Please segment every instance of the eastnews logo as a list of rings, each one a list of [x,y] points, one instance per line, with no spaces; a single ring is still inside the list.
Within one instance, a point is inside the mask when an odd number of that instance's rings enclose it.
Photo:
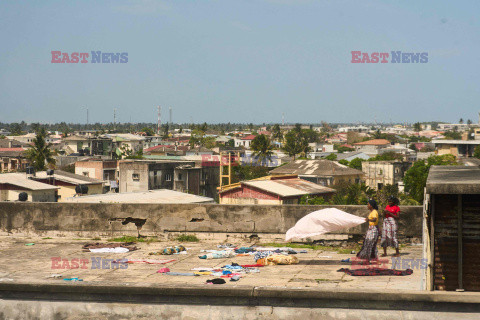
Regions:
[[[128,63],[128,52],[116,53],[111,53],[98,51],[84,52],[74,52],[70,54],[66,52],[56,51],[51,51],[51,63],[115,63]]]
[[[75,258],[71,259],[63,259],[60,257],[51,257],[51,263],[52,261],[51,269],[88,269],[88,265],[90,264],[90,260],[88,259]],[[100,257],[92,257],[91,262],[90,269],[128,269],[128,259],[120,259],[116,260],[112,259],[108,259]]]
[[[351,63],[414,63],[428,63],[428,52],[416,53],[411,53],[399,51],[391,51],[391,55],[387,52],[374,52],[370,54],[366,52],[356,51],[351,51],[352,58]],[[389,61],[389,57],[391,60]]]

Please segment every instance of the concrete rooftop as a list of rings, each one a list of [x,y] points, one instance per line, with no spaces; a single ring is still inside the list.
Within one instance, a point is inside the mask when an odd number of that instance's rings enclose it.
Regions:
[[[480,167],[464,166],[432,166],[427,179],[426,188],[426,192],[429,194],[480,194]]]
[[[65,278],[79,277],[83,280],[82,285],[97,285],[101,284],[118,285],[132,284],[150,286],[177,285],[188,286],[204,285],[207,279],[213,279],[210,275],[194,276],[174,276],[159,274],[157,270],[166,266],[173,272],[191,272],[192,267],[220,267],[233,262],[241,264],[255,264],[253,256],[238,256],[233,258],[204,260],[198,258],[201,249],[217,249],[218,241],[208,240],[195,243],[172,241],[145,243],[140,242],[136,244],[139,250],[125,253],[92,253],[82,251],[82,245],[88,242],[106,242],[105,238],[101,240],[55,238],[57,239],[44,239],[36,237],[1,236],[0,251],[3,257],[0,263],[0,282],[7,283],[56,284],[74,283],[61,280]],[[326,251],[307,249],[308,253],[298,253],[299,264],[290,265],[267,266],[259,268],[260,272],[248,274],[237,282],[228,282],[221,287],[256,286],[321,289],[383,290],[386,292],[400,290],[421,290],[421,270],[415,269],[413,275],[403,276],[373,276],[357,277],[336,271],[341,268],[351,268],[350,264],[339,262],[343,259],[355,257],[353,254],[340,254],[335,251]],[[127,269],[91,269],[91,257],[101,257],[107,259],[175,259],[175,261],[164,265],[140,263],[129,264]],[[71,260],[75,258],[89,260],[87,269],[52,269],[52,257]],[[189,249],[186,255],[151,255],[147,253],[182,244]],[[412,245],[401,249],[403,259],[421,259],[421,245]],[[392,257],[386,258],[385,267],[392,267]],[[61,274],[59,279],[49,278],[51,274]],[[252,245],[246,242],[234,244],[241,246]],[[36,243],[27,247],[25,243]]]

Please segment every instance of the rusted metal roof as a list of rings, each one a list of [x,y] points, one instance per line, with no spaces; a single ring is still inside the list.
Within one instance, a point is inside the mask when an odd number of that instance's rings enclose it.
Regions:
[[[271,171],[271,175],[284,174],[306,175],[315,176],[324,176],[322,177],[349,175],[361,175],[365,174],[362,171],[354,169],[348,167],[333,161],[327,160],[296,160],[285,165],[277,168]]]

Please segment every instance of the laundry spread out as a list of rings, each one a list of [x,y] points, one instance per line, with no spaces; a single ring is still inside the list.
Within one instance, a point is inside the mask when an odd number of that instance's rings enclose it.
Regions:
[[[262,262],[266,265],[285,265],[298,264],[299,262],[298,258],[296,256],[288,255],[271,255],[267,257],[262,259],[259,259],[258,262]]]
[[[87,243],[82,246],[83,251],[98,252],[102,252],[100,251],[91,251],[91,249],[96,249],[113,248],[117,248],[119,247],[128,249],[128,251],[134,251],[140,249],[135,246],[134,247],[134,242],[118,243],[100,243],[96,242],[98,243]]]
[[[79,279],[78,277],[73,277],[75,278],[66,278],[62,280],[74,282],[80,281],[83,281],[83,279]]]
[[[236,253],[232,250],[227,250],[229,251],[223,250],[221,251],[209,252],[203,255],[200,255],[199,258],[202,259],[215,259],[228,258],[235,257],[236,255]]]
[[[184,246],[180,245],[181,246],[169,247],[159,251],[154,252],[150,252],[149,255],[165,255],[182,254],[186,254],[186,249]]]
[[[176,261],[175,259],[162,260],[146,259],[130,259],[126,262],[129,263],[139,263],[156,264],[164,264]]]
[[[164,274],[174,276],[200,276],[197,274],[193,273],[189,273],[173,272],[167,272]]]
[[[95,253],[125,253],[131,251],[127,248],[123,247],[117,247],[113,248],[90,248],[89,251]]]
[[[354,276],[380,276],[384,275],[395,276],[401,276],[410,275],[414,272],[413,271],[412,269],[400,270],[381,268],[374,268],[358,269],[354,269],[342,268],[336,271],[340,272],[344,272],[347,274]]]

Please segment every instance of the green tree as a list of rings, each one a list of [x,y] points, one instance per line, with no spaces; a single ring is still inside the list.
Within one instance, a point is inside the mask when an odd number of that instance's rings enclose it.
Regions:
[[[337,149],[338,152],[340,153],[353,151],[355,149],[343,146],[339,146]]]
[[[168,138],[169,132],[169,125],[167,122],[163,127],[163,136],[164,138]]]
[[[369,159],[368,161],[390,161],[399,160],[403,160],[403,156],[400,154],[393,152],[387,152]]]
[[[232,183],[237,183],[237,182],[249,180],[267,176],[269,172],[268,168],[263,166],[249,165],[240,165],[236,166],[232,166]]]
[[[456,165],[457,163],[454,156],[450,154],[446,155],[436,156],[438,155],[431,156],[426,160],[422,160],[415,162],[411,168],[406,171],[404,178],[405,191],[417,202],[422,203],[424,196],[424,190],[426,183],[430,167],[433,165]]]
[[[320,196],[313,196],[305,195],[301,197],[299,201],[299,204],[306,205],[322,205],[326,204],[326,202],[324,198]]]
[[[459,124],[463,124],[464,121],[462,117],[461,119],[460,117]]]
[[[277,124],[275,124],[272,128],[272,138],[277,141],[280,142],[283,140],[283,134],[281,130],[279,125]]]
[[[22,126],[18,123],[12,123],[10,127],[11,134],[14,136],[22,135],[23,134],[22,130]]]
[[[478,159],[480,159],[480,146],[476,146],[474,150],[473,158],[474,157]]]
[[[33,140],[33,144],[26,152],[26,157],[30,163],[35,169],[37,171],[42,171],[46,169],[47,165],[51,167],[55,166],[55,160],[53,157],[53,153],[50,149],[51,144],[46,144],[46,131],[44,127],[39,127],[36,133],[36,136]]]
[[[330,154],[324,158],[324,159],[333,161],[337,159],[337,155],[334,153],[332,153]]]
[[[413,126],[415,132],[419,132],[422,131],[422,126],[420,122],[416,122]]]
[[[362,163],[364,160],[365,159],[358,158],[354,158],[354,159],[350,161],[349,166],[351,168],[359,170],[362,170]]]
[[[301,136],[301,132],[298,132],[294,130],[290,130],[285,136],[285,141],[284,145],[282,149],[290,156],[291,156],[295,159],[297,155],[301,154],[304,149],[305,145],[304,140]],[[307,145],[308,147],[308,142]]]
[[[302,131],[303,135],[305,139],[306,139],[308,143],[313,143],[318,141],[319,136],[317,132],[311,129],[305,129],[303,130]]]
[[[206,136],[206,132],[202,130],[206,128],[206,124],[205,124],[197,129],[194,129],[191,134],[190,140],[189,141],[191,148],[200,147],[212,148],[215,147],[215,138],[212,136]]]
[[[445,138],[453,140],[459,140],[461,139],[461,135],[455,127],[454,130],[450,131],[446,131],[444,134]]]
[[[273,154],[272,149],[273,151],[273,146],[267,136],[266,136],[262,134],[257,136],[252,140],[250,147],[254,152],[252,154],[253,156],[258,158],[259,162],[264,163],[267,159],[270,160]]]
[[[337,162],[343,165],[348,166],[349,164],[348,160],[343,159],[341,160],[340,160]]]
[[[154,136],[154,134],[155,134],[153,129],[149,127],[145,127],[141,129],[141,132],[143,132],[148,136]]]

